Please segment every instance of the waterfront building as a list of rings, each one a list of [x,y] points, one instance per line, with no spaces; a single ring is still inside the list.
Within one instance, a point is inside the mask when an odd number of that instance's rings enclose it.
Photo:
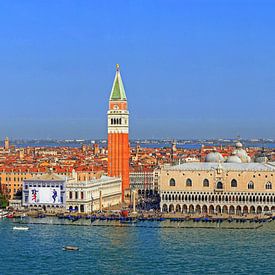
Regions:
[[[46,173],[49,168],[46,161],[44,167],[42,162],[40,167],[27,167],[24,165],[17,167],[12,168],[8,167],[1,167],[0,172],[0,188],[6,196],[8,200],[12,200],[15,198],[16,194],[21,193],[22,189],[22,184],[24,180],[32,179],[33,177],[40,176]],[[103,172],[101,167],[94,166],[90,167],[80,165],[76,170],[71,167],[64,167],[56,166],[52,168],[55,174],[62,176],[68,177],[68,178],[72,176],[73,171],[76,171],[78,180],[89,180],[100,174],[100,176]]]
[[[23,166],[20,168],[11,168],[7,167],[5,168],[1,168],[0,173],[0,186],[5,190],[5,194],[9,200],[13,200],[17,193],[21,193],[21,192],[23,188],[23,181],[26,180],[32,179],[35,177],[41,176],[46,173],[47,173],[47,169],[43,167],[39,168],[39,169],[35,167],[29,168],[25,168],[27,167]],[[70,176],[71,174],[70,170],[66,169],[56,169],[56,174],[58,174],[61,176]],[[84,175],[80,172],[79,177],[81,177]]]
[[[275,167],[275,163],[240,163],[236,161],[235,163],[207,162],[188,163],[172,166],[163,166],[160,172],[160,183],[161,211],[165,212],[200,213],[216,213],[237,214],[260,213],[264,212],[275,211],[275,189],[274,185]]]
[[[1,168],[4,170],[0,170],[0,185],[4,191],[5,194],[9,200],[13,200],[17,192],[21,192],[22,190],[22,186],[23,180],[30,179],[35,175],[41,175],[36,172],[38,171],[33,171],[33,169],[28,170],[28,169],[21,168],[23,169]]]
[[[230,155],[225,157],[215,149],[208,153],[205,158],[205,162],[187,163],[172,166],[168,165],[162,167],[160,173],[160,192],[161,202],[160,206],[162,211],[190,213],[216,213],[237,214],[260,213],[264,212],[275,211],[275,189],[274,185],[275,163],[271,162],[253,163],[250,157],[240,142],[237,142],[235,148]]]
[[[72,211],[89,213],[89,212],[101,210],[118,204],[121,202],[121,178],[110,177],[102,175],[103,176],[93,178],[93,179],[83,181],[79,181],[77,177],[72,178],[67,180],[66,191],[66,209]]]
[[[121,76],[120,71],[119,65],[117,65],[115,78],[113,84],[109,101],[108,120],[108,175],[112,177],[122,177],[122,200],[124,201],[125,196],[129,190],[129,160],[130,156],[129,141],[129,116],[127,100]]]
[[[49,172],[23,181],[22,204],[24,207],[33,208],[53,208],[51,207],[58,208],[65,208],[66,202],[66,184],[67,178],[56,174],[49,171]]]

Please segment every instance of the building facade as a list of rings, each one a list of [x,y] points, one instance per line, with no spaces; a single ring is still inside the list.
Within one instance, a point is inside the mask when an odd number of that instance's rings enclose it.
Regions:
[[[22,204],[24,207],[33,208],[65,208],[66,202],[66,183],[67,179],[66,177],[62,177],[56,174],[52,173],[47,173],[42,175],[31,178],[33,179],[24,180],[23,183],[22,200]]]
[[[116,205],[121,202],[121,178],[117,178],[102,176],[102,177],[84,181],[78,181],[77,178],[73,179],[69,179],[67,182],[66,195],[66,209],[72,211],[89,213],[90,212],[96,211]]]
[[[160,170],[156,169],[152,171],[141,171],[131,172],[130,175],[130,189],[132,190],[136,190],[139,196],[140,195],[154,195],[158,193],[159,179],[159,171]]]
[[[47,174],[47,169],[40,169],[36,168],[30,169],[13,169],[7,168],[0,171],[0,190],[6,195],[8,200],[13,200],[17,192],[21,192],[23,189],[23,180],[27,180]],[[100,175],[104,172],[100,171],[77,171],[76,173],[79,181],[83,181],[92,179],[98,175]],[[74,169],[70,168],[57,169],[55,173],[62,177],[72,177],[72,174],[74,174]]]
[[[161,204],[160,202],[161,211],[166,212],[197,213],[207,213],[212,214],[216,213],[235,214],[241,215],[246,214],[264,213],[268,212],[275,211],[275,189],[274,185],[275,169],[275,163],[233,163],[201,162],[199,163],[185,163],[180,165],[163,167],[160,172],[160,190]]]
[[[129,141],[129,116],[127,100],[123,84],[120,73],[119,65],[117,65],[115,78],[114,81],[109,101],[108,122],[108,175],[111,177],[122,177],[122,200],[124,200],[125,193],[129,188],[129,160],[130,156]]]

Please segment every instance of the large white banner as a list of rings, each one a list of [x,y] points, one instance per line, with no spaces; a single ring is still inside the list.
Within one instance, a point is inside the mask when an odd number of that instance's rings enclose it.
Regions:
[[[61,204],[60,189],[61,188],[47,187],[30,187],[29,192],[29,203],[34,204]]]

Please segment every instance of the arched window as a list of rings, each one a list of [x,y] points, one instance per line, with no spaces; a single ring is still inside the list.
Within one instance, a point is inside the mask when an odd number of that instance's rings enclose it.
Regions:
[[[208,179],[204,179],[203,182],[203,187],[209,187],[209,180]]]
[[[272,189],[272,183],[271,182],[267,182],[265,186],[265,189]]]
[[[192,185],[192,181],[189,177],[186,181],[186,186],[191,187]]]
[[[237,187],[237,180],[236,179],[232,179],[231,183],[231,187]]]
[[[248,183],[248,189],[254,189],[254,183],[252,181]]]
[[[175,186],[176,183],[174,178],[171,178],[169,182],[170,187],[171,186]]]
[[[111,125],[115,124],[114,123],[113,118],[111,118]]]
[[[223,183],[222,182],[218,182],[217,185],[217,189],[223,189]]]

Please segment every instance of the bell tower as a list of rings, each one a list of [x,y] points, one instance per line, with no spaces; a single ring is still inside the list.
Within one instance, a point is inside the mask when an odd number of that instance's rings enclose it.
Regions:
[[[130,155],[129,142],[129,116],[127,100],[122,80],[120,73],[120,68],[118,64],[116,66],[116,73],[112,88],[111,93],[109,100],[108,121],[108,175],[114,177],[122,177],[122,201],[124,201],[125,193],[126,190],[129,190],[129,159]]]

